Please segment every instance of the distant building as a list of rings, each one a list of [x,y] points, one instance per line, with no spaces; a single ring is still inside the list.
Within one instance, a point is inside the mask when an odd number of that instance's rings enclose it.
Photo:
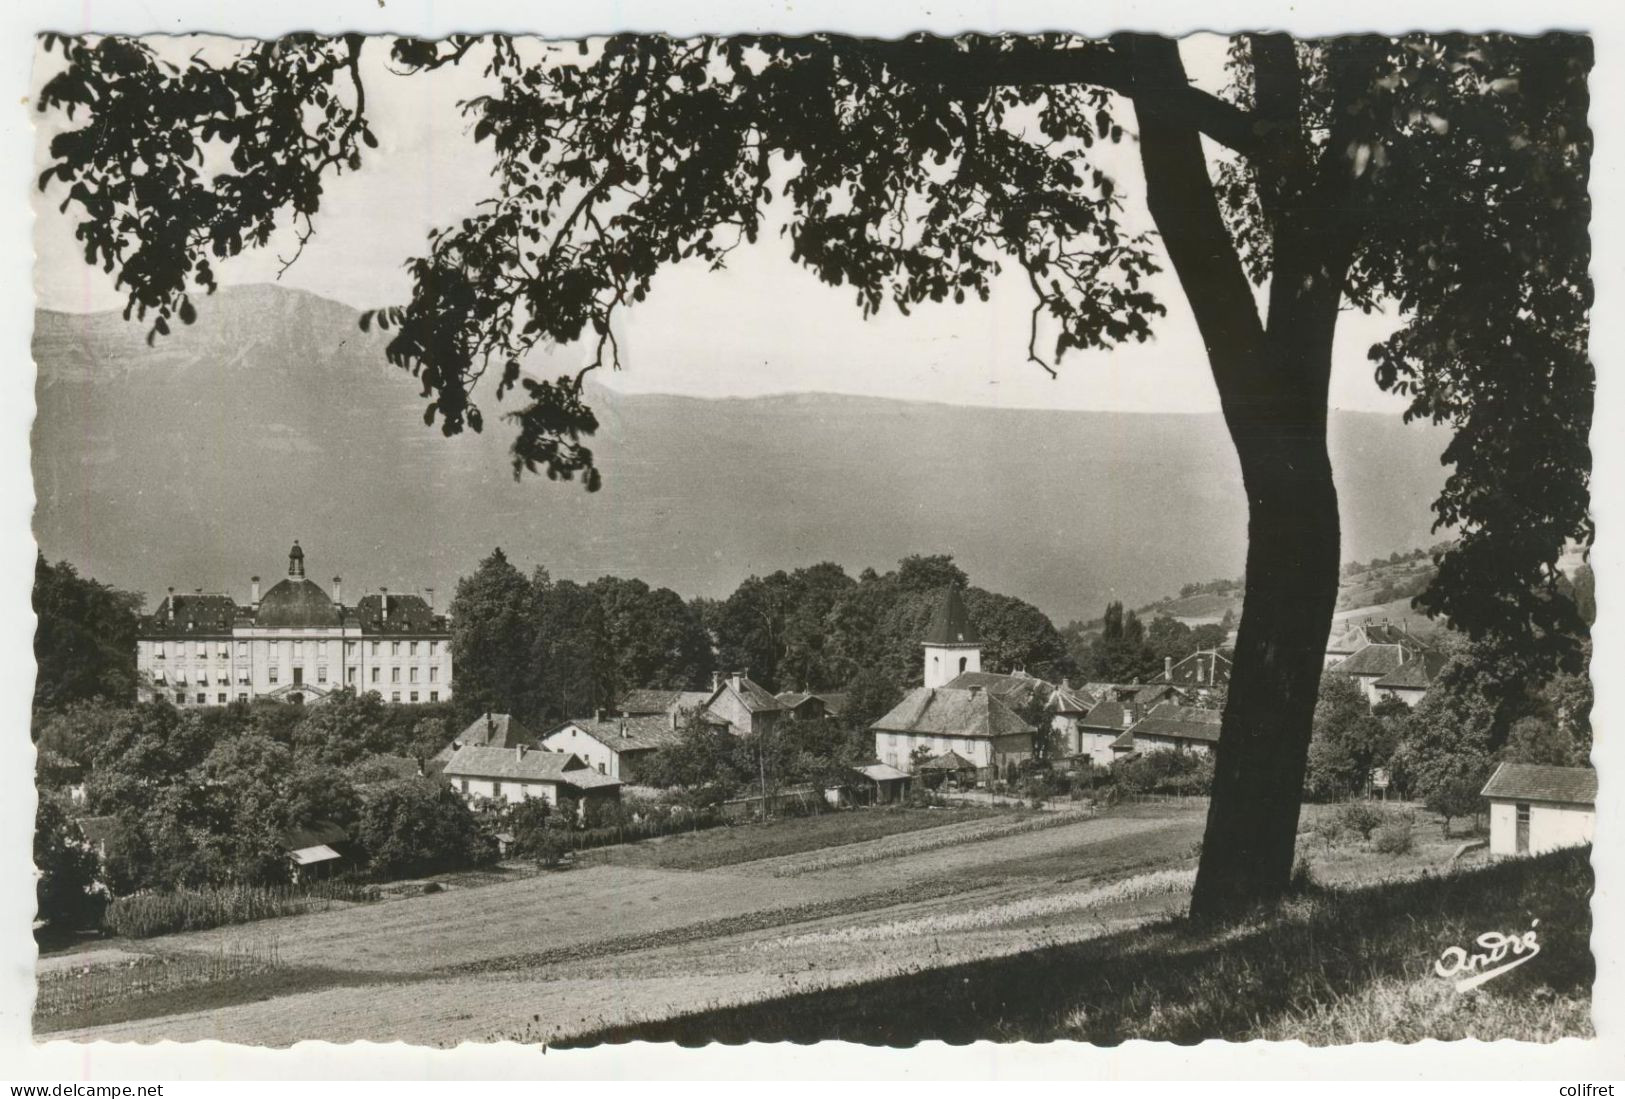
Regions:
[[[350,836],[342,827],[330,821],[318,821],[304,827],[288,829],[280,835],[280,840],[289,861],[291,881],[297,883],[331,875],[344,857],[344,851],[350,841]]]
[[[563,798],[576,800],[579,812],[585,817],[591,804],[618,801],[622,782],[597,771],[575,755],[532,748],[522,744],[514,748],[465,745],[453,752],[442,773],[444,780],[467,799],[483,799],[514,804],[537,797],[556,807]]]
[[[829,717],[840,717],[846,707],[846,693],[834,692],[815,693],[795,691],[784,691],[775,696],[788,715],[795,720],[816,720]]]
[[[1330,671],[1347,676],[1356,681],[1372,705],[1389,698],[1395,698],[1414,706],[1425,696],[1445,662],[1445,656],[1414,641],[1369,643],[1331,667]]]
[[[441,702],[453,697],[449,624],[424,597],[378,591],[350,605],[342,601],[342,581],[335,576],[331,594],[305,577],[305,554],[296,540],[289,553],[288,576],[261,596],[259,577],[252,577],[249,601],[241,604],[227,594],[177,594],[172,588],[153,614],[139,619],[137,633],[138,701],[166,699],[179,706],[211,706],[263,698],[296,703],[316,702],[346,686],[360,693],[375,691],[388,703]]]
[[[742,672],[736,672],[728,676],[719,678],[703,707],[704,715],[710,720],[724,724],[736,735],[763,735],[772,732],[785,709],[775,696]]]
[[[1408,626],[1394,625],[1378,620],[1367,620],[1362,622],[1347,624],[1339,631],[1335,629],[1327,644],[1323,666],[1329,669],[1369,645],[1376,644],[1390,645],[1411,644],[1420,645],[1420,641],[1409,633]]]
[[[1591,843],[1595,827],[1596,771],[1588,767],[1559,767],[1503,762],[1498,766],[1481,793],[1489,802],[1490,828],[1489,851],[1495,855],[1537,854],[1564,847]]]
[[[875,737],[875,758],[905,773],[913,773],[916,755],[923,749],[936,758],[955,752],[985,779],[1004,777],[1034,757],[1036,729],[1020,717],[998,694],[982,685],[980,645],[957,590],[948,588],[936,609],[925,638],[925,685],[915,689],[870,728]],[[962,677],[974,685],[954,686],[947,681]],[[1017,677],[997,676],[1000,681]]]
[[[600,773],[627,783],[640,781],[640,767],[660,748],[676,742],[682,734],[665,714],[607,717],[600,714],[590,718],[570,719],[551,728],[541,737],[540,746],[549,751],[574,754]]]
[[[947,683],[948,687],[966,689],[977,688],[987,690],[1013,709],[1019,710],[1035,702],[1047,705],[1057,688],[1055,684],[1022,671],[1006,674],[981,671],[969,671],[956,676]]]
[[[1213,751],[1219,741],[1222,716],[1218,710],[1164,702],[1155,706],[1122,732],[1112,744],[1111,750],[1117,758],[1159,750],[1168,750],[1205,755]]]

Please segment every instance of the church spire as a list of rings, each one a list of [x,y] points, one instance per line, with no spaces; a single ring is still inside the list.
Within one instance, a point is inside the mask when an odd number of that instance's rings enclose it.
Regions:
[[[295,579],[304,579],[305,575],[304,562],[304,554],[296,538],[289,553],[289,562],[288,577]]]
[[[944,686],[961,674],[981,671],[980,641],[957,589],[950,587],[946,591],[934,614],[923,641],[924,651],[924,686],[933,688]]]

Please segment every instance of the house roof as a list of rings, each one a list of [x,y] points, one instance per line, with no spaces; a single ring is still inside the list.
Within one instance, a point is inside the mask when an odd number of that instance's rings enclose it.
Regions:
[[[673,729],[669,718],[663,714],[642,714],[619,717],[569,719],[554,726],[542,735],[545,740],[559,732],[574,727],[616,752],[651,750],[680,741],[682,734],[680,730]]]
[[[832,714],[839,716],[846,711],[848,703],[848,692],[819,692],[814,695],[823,701],[827,710]]]
[[[976,770],[976,765],[955,751],[949,750],[934,757],[920,765],[919,770],[948,770],[955,771]]]
[[[1222,714],[1216,710],[1164,702],[1152,708],[1149,713],[1131,726],[1129,733],[1136,735],[1155,736],[1211,743],[1219,741]]]
[[[537,782],[563,783],[585,789],[622,785],[619,781],[593,770],[573,754],[535,749],[522,751],[518,748],[506,748],[465,745],[453,753],[444,770],[445,776]]]
[[[1368,645],[1332,666],[1331,670],[1345,675],[1382,677],[1397,671],[1402,664],[1417,655],[1398,644],[1378,643]]]
[[[1001,700],[1014,707],[1025,706],[1036,697],[1047,699],[1056,689],[1055,685],[1047,681],[1024,673],[1006,674],[987,672],[966,672],[958,675],[945,685],[951,688],[974,688],[979,687],[999,696]]]
[[[433,612],[424,598],[414,594],[403,595],[374,593],[360,597],[352,610],[362,629],[369,633],[445,633],[448,629],[446,620]]]
[[[962,599],[957,589],[949,586],[938,604],[922,642],[927,645],[974,645],[979,643],[980,639],[971,623]]]
[[[1080,720],[1079,724],[1087,727],[1120,729],[1124,727],[1124,703],[1116,698],[1105,698],[1089,709]]]
[[[885,763],[877,763],[864,766],[857,769],[863,775],[873,781],[877,782],[898,780],[908,778],[907,773]]]
[[[710,697],[710,692],[643,688],[634,688],[625,692],[616,703],[615,708],[618,712],[630,715],[668,714],[677,709],[696,709],[704,705]]]
[[[751,712],[760,712],[779,711],[785,708],[774,695],[745,675],[725,677],[716,689],[707,696],[706,702],[707,706],[725,691],[732,690],[736,693],[747,710]]]
[[[139,631],[142,636],[169,636],[177,634],[229,634],[242,611],[230,596],[222,594],[174,594],[161,601],[153,615],[140,619]]]
[[[1036,731],[994,695],[986,690],[945,687],[941,688],[920,687],[913,690],[895,707],[869,728],[879,731],[962,737],[992,738],[1009,735],[1030,734]]]
[[[529,747],[535,747],[539,740],[532,731],[508,714],[487,712],[470,723],[444,748],[433,757],[436,761],[445,761],[450,759],[459,746],[493,747],[511,749],[523,744]]]
[[[1421,644],[1402,627],[1380,622],[1368,621],[1349,626],[1340,633],[1334,634],[1327,644],[1327,652],[1353,653],[1370,644]]]
[[[1055,689],[1050,698],[1050,707],[1059,713],[1087,714],[1098,702],[1098,697],[1089,693],[1082,689],[1063,686]]]
[[[1588,767],[1563,767],[1503,762],[1497,768],[1481,792],[1483,797],[1554,802],[1572,804],[1594,804],[1597,791],[1597,771]]]
[[[1417,654],[1413,654],[1394,671],[1376,681],[1375,687],[1393,689],[1425,689],[1431,686],[1446,661],[1445,655],[1429,650],[1425,650]]]

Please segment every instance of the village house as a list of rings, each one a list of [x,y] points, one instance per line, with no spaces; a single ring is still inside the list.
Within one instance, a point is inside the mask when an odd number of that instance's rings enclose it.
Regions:
[[[537,797],[556,807],[564,800],[576,801],[578,814],[584,819],[593,805],[619,801],[621,781],[597,771],[573,753],[548,751],[521,744],[513,748],[467,745],[458,748],[447,762],[442,773],[446,782],[470,801],[478,799],[514,804]]]
[[[918,687],[911,691],[898,705],[871,726],[877,758],[904,773],[913,773],[916,753],[923,747],[934,757],[954,751],[972,766],[983,780],[1006,777],[1033,758],[1035,729],[990,693],[978,688]]]
[[[1120,754],[1114,747],[1124,733],[1156,708],[1163,705],[1184,706],[1188,699],[1185,691],[1171,684],[1162,683],[1140,684],[1114,684],[1092,683],[1087,686],[1091,692],[1098,692],[1099,700],[1085,712],[1066,714],[1064,754],[1072,759],[1085,759],[1094,766],[1108,767]]]
[[[1537,854],[1559,848],[1590,843],[1595,829],[1596,770],[1588,767],[1562,767],[1501,762],[1481,792],[1489,803],[1490,830],[1489,853],[1502,856]]]
[[[599,714],[592,718],[571,719],[555,726],[543,735],[539,745],[548,751],[574,754],[600,773],[627,783],[638,783],[640,766],[662,747],[675,743],[681,738],[681,730],[674,728],[667,714],[609,717]]]
[[[1446,661],[1443,655],[1412,640],[1396,642],[1376,642],[1368,644],[1332,667],[1331,671],[1351,678],[1358,684],[1371,705],[1389,698],[1395,698],[1413,706],[1422,699]]]
[[[703,713],[707,718],[726,725],[731,732],[738,736],[767,734],[772,732],[778,721],[785,713],[785,709],[775,696],[742,672],[736,672],[718,680],[705,702]]]
[[[1036,701],[1047,705],[1057,688],[1055,684],[1022,671],[1006,674],[983,671],[961,673],[950,680],[945,686],[963,689],[977,688],[989,691],[1013,710],[1021,710]]]
[[[1369,619],[1353,624],[1345,624],[1340,631],[1334,623],[1334,631],[1327,643],[1323,667],[1329,669],[1369,645],[1376,644],[1396,645],[1417,642],[1409,633],[1408,626],[1394,625],[1380,619]]]
[[[1111,748],[1115,758],[1161,750],[1168,750],[1205,755],[1211,752],[1218,743],[1222,716],[1218,710],[1192,706],[1183,706],[1173,702],[1161,702],[1136,721],[1113,741]]]

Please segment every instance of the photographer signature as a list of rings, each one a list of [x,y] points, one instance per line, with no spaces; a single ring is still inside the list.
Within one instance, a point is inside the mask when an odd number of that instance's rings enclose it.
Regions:
[[[1471,953],[1459,946],[1449,946],[1435,963],[1434,971],[1441,978],[1459,977],[1454,986],[1458,992],[1468,991],[1529,961],[1540,952],[1536,929],[1540,921],[1534,919],[1529,930],[1521,934],[1507,935],[1494,931],[1481,934],[1474,942],[1479,951]]]

